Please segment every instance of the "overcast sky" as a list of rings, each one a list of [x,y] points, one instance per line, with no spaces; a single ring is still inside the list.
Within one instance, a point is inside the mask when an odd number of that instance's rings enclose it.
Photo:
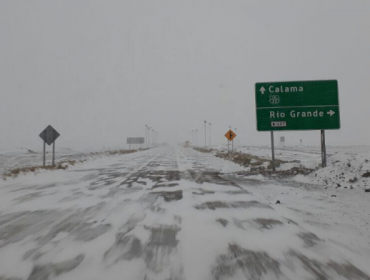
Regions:
[[[50,123],[61,133],[56,147],[87,148],[113,147],[122,146],[128,136],[144,136],[145,123],[160,132],[160,138],[173,142],[191,140],[191,130],[198,129],[198,143],[204,143],[204,119],[212,123],[212,143],[225,143],[224,135],[230,125],[237,128],[238,140],[244,145],[269,145],[269,133],[256,132],[254,83],[266,81],[278,81],[338,79],[342,129],[327,132],[327,145],[370,144],[370,1],[327,0],[307,1],[188,0],[184,1],[146,0],[96,0],[24,1],[1,0],[0,8],[0,149],[24,147],[41,148],[42,142],[37,135]],[[302,138],[305,144],[319,144],[319,131],[279,133],[286,136],[288,144],[298,144]]]

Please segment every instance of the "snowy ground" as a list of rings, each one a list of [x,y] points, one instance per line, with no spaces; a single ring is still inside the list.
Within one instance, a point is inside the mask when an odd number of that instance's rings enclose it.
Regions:
[[[0,150],[0,175],[2,175],[6,169],[10,169],[21,168],[31,166],[38,166],[42,165],[43,155],[43,150],[33,150],[22,148],[17,149],[9,150]],[[81,151],[64,148],[60,149],[58,148],[56,151],[56,161],[58,162],[64,160],[74,160],[83,159],[87,158],[90,152],[101,152],[101,150],[97,151],[86,151],[88,150]],[[47,150],[46,161],[47,165],[51,164],[52,156],[51,152]]]
[[[276,146],[275,158],[281,160],[288,162],[279,166],[278,170],[287,170],[294,167],[303,167],[317,170],[308,176],[303,176],[299,175],[292,179],[298,182],[309,183],[321,186],[324,188],[354,188],[364,190],[370,188],[370,146],[365,146],[327,147],[327,168],[321,168],[321,152],[319,147],[307,146],[300,146],[282,147]],[[236,147],[235,151],[253,155],[263,158],[271,160],[271,147],[248,147]],[[215,152],[221,151],[226,152],[228,147],[220,146],[214,146]]]
[[[245,168],[212,155],[180,147],[162,147],[131,154],[100,158],[62,170],[52,171],[42,171],[37,174],[28,174],[0,182],[0,279],[141,279],[145,280],[164,279],[255,279],[336,279],[370,279],[370,224],[369,194],[360,189],[326,188],[296,180],[276,181],[259,176],[245,178],[232,174]],[[316,154],[305,152],[315,158]]]

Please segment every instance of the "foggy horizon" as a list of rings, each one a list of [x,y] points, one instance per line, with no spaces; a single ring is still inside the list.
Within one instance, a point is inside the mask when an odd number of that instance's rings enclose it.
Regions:
[[[42,141],[38,135],[47,125],[51,125],[61,134],[55,147],[80,148],[126,147],[126,137],[145,136],[145,124],[153,127],[159,134],[159,142],[177,143],[192,140],[191,131],[198,128],[198,145],[204,145],[204,120],[212,124],[212,145],[226,144],[225,134],[230,126],[236,129],[238,145],[270,145],[270,134],[256,131],[255,83],[269,81],[338,80],[341,118],[341,130],[326,131],[326,145],[367,145],[370,140],[370,132],[366,123],[370,116],[367,105],[370,65],[368,51],[370,47],[369,20],[370,1],[316,1],[304,2],[282,1],[253,2],[241,1],[189,1],[178,3],[170,1],[68,1],[59,2],[41,1],[1,1],[0,6],[0,126],[1,130],[0,149],[24,148],[42,149]],[[301,138],[304,145],[320,145],[319,131],[275,132],[277,144],[279,136],[285,136],[287,145],[298,145]]]

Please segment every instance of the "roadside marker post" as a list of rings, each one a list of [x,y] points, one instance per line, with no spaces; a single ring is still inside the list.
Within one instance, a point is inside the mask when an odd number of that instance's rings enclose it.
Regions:
[[[61,135],[50,125],[42,131],[39,136],[44,141],[43,148],[43,166],[47,165],[46,164],[46,144],[50,145],[53,144],[52,164],[54,167],[55,163],[55,140]]]
[[[256,109],[257,131],[271,131],[271,138],[273,142],[273,131],[279,131],[314,130],[321,130],[321,143],[322,167],[326,166],[325,130],[329,130],[340,129],[340,118],[338,88],[338,84],[337,80],[320,80],[316,81],[301,81],[279,82],[264,82],[255,84]],[[272,150],[274,149],[272,142]],[[274,158],[274,150],[272,152]]]

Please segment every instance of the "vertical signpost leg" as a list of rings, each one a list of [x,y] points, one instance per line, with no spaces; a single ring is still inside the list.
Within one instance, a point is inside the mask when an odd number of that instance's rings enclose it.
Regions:
[[[322,167],[326,167],[327,162],[326,161],[326,151],[325,134],[325,130],[321,130],[321,144],[322,160]]]
[[[232,139],[232,152],[234,148],[234,141]]]
[[[52,162],[53,167],[55,164],[55,140],[53,143],[53,149]]]
[[[46,143],[44,140],[43,149],[43,166],[47,165],[46,164]]]
[[[274,172],[275,170],[275,160],[274,145],[274,134],[272,130],[271,132],[271,141],[272,157],[272,166]]]
[[[54,139],[53,144],[53,149],[52,162],[52,166],[54,166],[55,162],[55,131],[53,131],[53,141]]]
[[[327,166],[327,162],[326,147],[325,134],[325,130],[323,130],[323,143],[324,149],[323,147],[324,155],[324,161],[325,167]]]
[[[228,139],[227,141],[228,153],[229,151],[229,147],[230,141]]]

